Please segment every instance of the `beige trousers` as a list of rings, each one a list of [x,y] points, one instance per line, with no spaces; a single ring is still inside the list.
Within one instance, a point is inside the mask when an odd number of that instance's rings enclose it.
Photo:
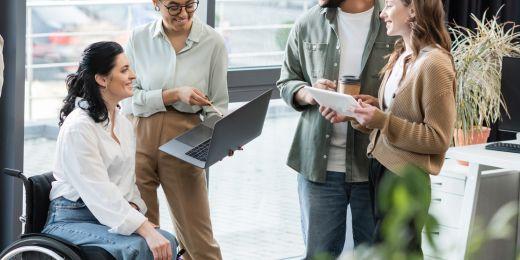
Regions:
[[[134,117],[133,121],[136,132],[137,141],[136,166],[137,185],[142,197],[148,208],[146,215],[150,221],[159,225],[159,206],[157,194],[158,186],[162,186],[168,202],[180,247],[186,250],[182,258],[189,260],[191,259],[198,260],[222,259],[219,246],[214,238],[211,223],[206,179],[204,171],[158,150],[159,146],[167,142],[173,138],[197,125],[200,121],[199,116],[195,114],[188,114],[169,109],[168,111],[157,113],[149,117]]]

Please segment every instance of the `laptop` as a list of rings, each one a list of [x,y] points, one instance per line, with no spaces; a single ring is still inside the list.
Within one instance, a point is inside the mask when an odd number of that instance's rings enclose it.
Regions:
[[[272,90],[269,90],[244,105],[226,116],[222,117],[216,115],[208,118],[194,128],[171,140],[158,148],[162,151],[176,157],[197,167],[204,169],[208,168],[228,155],[229,150],[235,151],[240,147],[250,142],[261,134],[271,96]]]

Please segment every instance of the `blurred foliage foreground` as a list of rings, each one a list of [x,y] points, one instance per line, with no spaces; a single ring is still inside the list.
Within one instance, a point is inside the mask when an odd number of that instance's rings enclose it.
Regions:
[[[385,260],[410,260],[423,259],[421,253],[410,249],[414,236],[420,238],[422,232],[427,241],[434,249],[438,250],[434,235],[438,233],[438,221],[428,213],[431,197],[430,179],[428,175],[418,168],[408,166],[403,169],[400,176],[387,174],[383,178],[379,191],[378,202],[382,211],[386,213],[381,229],[382,242],[374,245],[363,245],[358,247],[352,252],[342,255],[339,259],[350,260],[378,259]],[[477,218],[472,228],[472,234],[465,259],[470,259],[487,241],[509,238],[514,233],[518,210],[517,201],[504,205],[494,216],[487,226]],[[315,255],[314,260],[329,260],[334,258],[326,254]],[[410,227],[415,224],[415,228]]]

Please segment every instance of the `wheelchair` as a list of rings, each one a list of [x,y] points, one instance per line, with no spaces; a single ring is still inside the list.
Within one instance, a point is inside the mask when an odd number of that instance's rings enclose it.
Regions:
[[[51,259],[62,260],[66,259],[75,260],[89,259],[104,260],[115,260],[115,258],[103,248],[91,246],[79,246],[55,236],[41,233],[47,219],[48,210],[50,202],[49,195],[51,188],[51,183],[55,180],[51,172],[27,178],[22,172],[10,169],[4,169],[3,173],[22,180],[25,188],[25,215],[21,216],[20,220],[24,225],[24,231],[19,240],[15,241],[0,253],[0,260],[17,259]]]

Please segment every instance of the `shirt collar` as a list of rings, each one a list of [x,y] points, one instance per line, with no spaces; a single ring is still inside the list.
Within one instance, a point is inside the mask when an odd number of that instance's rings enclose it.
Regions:
[[[192,18],[193,22],[188,39],[194,42],[199,42],[203,33],[203,25],[201,21],[195,16]],[[162,18],[159,18],[156,22],[154,27],[152,36],[154,38],[160,35],[164,37],[166,37],[163,26],[162,22]]]
[[[162,24],[162,18],[159,18],[155,23],[154,27],[153,28],[153,38],[158,37],[160,35],[166,36],[165,35],[164,30]]]
[[[192,26],[188,39],[194,42],[199,42],[202,36],[203,32],[203,25],[201,21],[195,16],[191,19],[193,19],[193,23]]]
[[[327,8],[323,7],[322,6],[320,14],[325,14],[330,20],[335,19],[337,13],[337,9],[339,8]],[[382,4],[379,0],[375,0],[373,8],[374,8],[374,13],[377,13],[378,17],[382,9]]]
[[[81,109],[84,113],[88,114],[89,113],[84,110],[89,108],[89,103],[81,97],[76,97],[75,102],[75,108],[77,109]],[[104,122],[100,123],[102,128],[107,132],[111,134],[111,128],[113,123],[112,120],[108,120],[108,123]],[[120,112],[120,108],[116,106],[115,116],[114,121],[118,121],[119,114]],[[114,132],[117,132],[117,126],[120,124],[116,124],[115,127]]]

